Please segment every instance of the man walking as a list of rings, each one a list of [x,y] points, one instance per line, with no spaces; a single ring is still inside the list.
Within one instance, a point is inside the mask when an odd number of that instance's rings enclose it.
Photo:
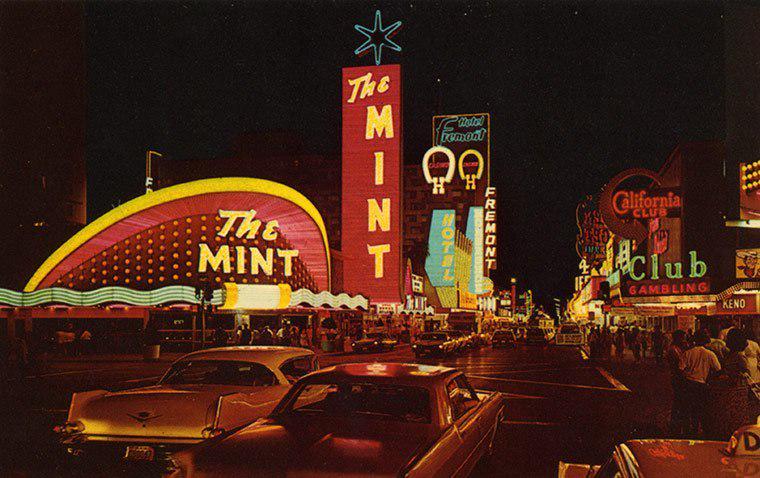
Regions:
[[[654,329],[652,336],[652,349],[657,363],[659,364],[662,362],[663,352],[664,338],[661,330],[658,324]]]
[[[689,415],[689,433],[691,437],[696,437],[700,432],[700,425],[704,423],[705,405],[709,397],[709,391],[707,385],[707,381],[711,373],[720,372],[721,365],[716,354],[705,347],[711,340],[706,330],[701,330],[694,336],[695,346],[683,353],[681,360],[680,368],[684,376]]]

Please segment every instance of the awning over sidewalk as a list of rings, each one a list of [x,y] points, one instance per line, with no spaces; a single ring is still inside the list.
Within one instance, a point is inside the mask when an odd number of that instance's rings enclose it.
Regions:
[[[83,292],[62,288],[49,288],[28,292],[0,289],[0,306],[21,307],[29,307],[51,305],[62,305],[88,307],[106,304],[121,304],[135,306],[160,306],[179,303],[194,305],[199,303],[195,289],[188,286],[175,285],[147,291],[115,286],[106,287]],[[227,309],[280,309],[305,305],[313,307],[368,309],[368,299],[360,295],[353,296],[343,293],[336,295],[326,291],[315,293],[307,289],[292,290],[286,285],[235,284],[224,284],[224,288],[214,290],[211,304]]]

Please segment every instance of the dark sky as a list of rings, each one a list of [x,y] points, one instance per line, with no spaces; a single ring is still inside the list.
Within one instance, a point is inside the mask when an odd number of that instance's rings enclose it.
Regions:
[[[394,3],[327,2],[289,3],[127,3],[97,2],[86,6],[88,81],[87,151],[90,219],[143,191],[145,149],[152,147],[177,158],[204,158],[224,155],[233,137],[245,131],[290,130],[301,133],[314,153],[340,155],[340,67],[371,63],[371,56],[358,59],[351,53],[363,40],[353,29],[354,22],[370,26],[376,6],[382,11],[384,23],[403,20],[402,31],[394,38],[403,48],[402,54],[384,50],[383,63],[400,62],[403,70],[405,163],[418,163],[430,142],[430,117],[439,113],[491,112],[492,116],[492,179],[499,189],[500,265],[495,277],[498,287],[514,274],[543,300],[570,294],[578,260],[574,250],[576,204],[585,194],[597,192],[608,178],[627,167],[659,168],[679,141],[724,138],[722,9],[718,4],[680,3],[596,3],[416,2]]]

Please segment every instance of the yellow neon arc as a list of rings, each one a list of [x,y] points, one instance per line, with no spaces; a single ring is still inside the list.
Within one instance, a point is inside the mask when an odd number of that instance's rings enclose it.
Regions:
[[[57,249],[37,270],[25,286],[24,291],[29,292],[36,290],[40,283],[61,261],[92,238],[110,226],[128,217],[155,206],[172,201],[202,194],[230,192],[247,192],[267,194],[289,201],[304,210],[316,224],[322,236],[327,263],[327,289],[330,290],[331,266],[329,244],[324,222],[318,210],[307,198],[297,191],[285,185],[262,179],[238,177],[206,179],[175,185],[133,199],[106,213],[86,226]]]

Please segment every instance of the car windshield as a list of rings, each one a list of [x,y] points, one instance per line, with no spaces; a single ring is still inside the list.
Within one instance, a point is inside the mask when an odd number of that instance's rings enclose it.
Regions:
[[[252,362],[213,360],[185,360],[174,364],[161,381],[160,384],[184,385],[195,384],[249,386],[264,386],[275,385],[277,381],[274,373],[263,364]]]
[[[506,331],[498,331],[494,332],[494,337],[499,338],[509,338],[512,336],[512,332]]]
[[[535,336],[544,336],[544,331],[536,328],[537,329],[529,329],[527,332],[528,335]]]
[[[579,327],[576,325],[563,325],[561,329],[561,333],[566,334],[574,334],[579,333]]]
[[[447,340],[447,335],[444,333],[425,333],[418,336],[419,340],[432,341],[443,341]]]
[[[419,387],[356,381],[338,382],[303,384],[295,394],[288,408],[283,412],[285,415],[316,414],[350,418],[362,417],[371,419],[421,423],[430,423],[430,403],[428,389]]]
[[[384,334],[380,333],[370,333],[366,334],[366,336],[367,339],[382,339],[384,338]]]

